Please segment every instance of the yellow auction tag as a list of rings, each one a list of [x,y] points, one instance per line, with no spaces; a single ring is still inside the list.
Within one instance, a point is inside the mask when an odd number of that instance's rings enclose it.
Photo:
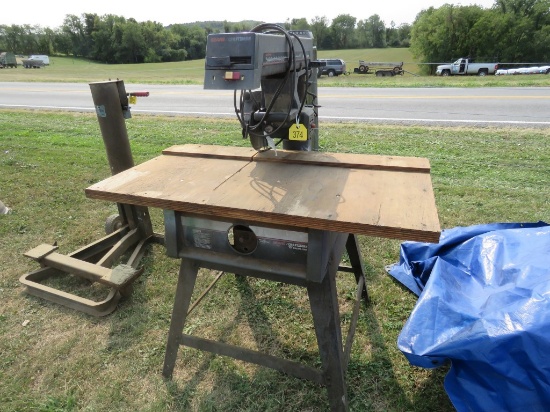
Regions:
[[[307,129],[305,125],[301,124],[293,124],[289,129],[289,140],[306,141],[308,137],[307,134]]]
[[[136,104],[137,102],[137,97],[135,96],[131,96],[133,95],[129,96],[129,103],[132,104]]]

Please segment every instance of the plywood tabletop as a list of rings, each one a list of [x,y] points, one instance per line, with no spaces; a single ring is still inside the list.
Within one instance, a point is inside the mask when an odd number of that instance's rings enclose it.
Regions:
[[[168,148],[159,156],[86,188],[86,196],[95,199],[179,211],[202,216],[234,221],[259,223],[307,229],[307,228],[398,239],[437,242],[440,234],[440,226],[433,192],[428,159],[421,158],[314,152],[272,151],[259,153],[250,148],[201,145],[185,145]]]

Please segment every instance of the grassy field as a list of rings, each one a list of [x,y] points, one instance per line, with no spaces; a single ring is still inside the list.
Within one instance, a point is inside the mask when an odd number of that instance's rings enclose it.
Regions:
[[[173,381],[163,380],[161,372],[179,262],[166,256],[162,247],[152,245],[144,262],[145,272],[136,283],[133,294],[122,302],[114,313],[104,318],[94,318],[22,293],[19,276],[38,267],[22,253],[40,244],[58,242],[61,253],[68,253],[102,237],[105,218],[116,211],[115,205],[85,198],[84,189],[110,175],[96,116],[82,113],[50,113],[1,110],[0,115],[0,198],[13,212],[0,216],[0,410],[5,411],[294,411],[313,412],[329,410],[324,389],[312,383],[291,378],[271,370],[189,349],[179,351]],[[359,124],[321,124],[320,144],[323,151],[428,157],[432,166],[432,178],[442,228],[494,222],[550,221],[550,154],[548,150],[549,130],[521,129],[414,127]],[[372,303],[361,312],[347,377],[351,411],[453,411],[442,385],[446,368],[428,371],[410,366],[396,347],[397,337],[417,299],[387,275],[383,267],[398,260],[400,241],[359,237],[367,269],[367,282]],[[316,343],[305,292],[298,288],[255,279],[244,281],[226,274],[189,320],[185,331],[263,351],[318,367]],[[176,144],[193,143],[247,146],[235,120],[216,120],[135,115],[127,124],[136,164],[155,157],[163,148]],[[353,280],[343,274],[338,281],[344,332],[348,329]],[[86,284],[66,279],[56,285],[87,296]],[[52,66],[43,70],[20,71],[35,76],[52,73],[63,66],[56,58]],[[199,273],[197,292],[210,282],[214,274],[206,271]],[[164,232],[160,210],[151,210],[156,232]],[[137,72],[130,81],[142,81],[144,74]],[[67,70],[67,77],[78,82],[74,71]],[[133,66],[128,66],[123,80],[128,80]],[[88,68],[104,66],[74,62]]]
[[[319,52],[319,58],[341,58],[346,61],[348,70],[352,74],[330,78],[324,76],[319,79],[319,86],[376,87],[501,87],[550,86],[550,75],[488,76],[484,77],[470,76],[466,77],[458,76],[444,78],[436,76],[416,76],[420,71],[420,66],[416,64],[408,49],[390,49],[370,49],[323,51]],[[131,65],[110,65],[65,57],[50,57],[50,66],[39,69],[0,69],[0,81],[45,82],[85,82],[104,81],[108,79],[121,79],[128,83],[171,84],[202,84],[204,75],[204,60],[199,60],[171,63],[162,63]],[[385,77],[381,78],[371,74],[354,74],[353,69],[358,66],[359,60],[390,62],[404,62],[404,68],[407,72],[403,76]]]

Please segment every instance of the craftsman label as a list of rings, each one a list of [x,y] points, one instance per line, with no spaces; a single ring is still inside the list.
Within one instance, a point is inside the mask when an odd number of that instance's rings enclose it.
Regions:
[[[288,242],[286,245],[289,249],[297,251],[306,252],[307,252],[308,248],[308,245],[309,244],[300,242],[301,243],[295,242]]]
[[[304,141],[308,140],[307,139],[307,133],[308,135],[307,128],[302,124],[293,124],[289,129],[289,140]]]

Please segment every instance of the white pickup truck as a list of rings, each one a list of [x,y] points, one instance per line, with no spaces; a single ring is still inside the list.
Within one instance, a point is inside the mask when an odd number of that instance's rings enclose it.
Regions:
[[[436,75],[446,76],[457,75],[473,75],[484,76],[490,74],[495,74],[498,69],[498,63],[476,63],[467,58],[461,58],[450,64],[438,65],[436,71]]]

